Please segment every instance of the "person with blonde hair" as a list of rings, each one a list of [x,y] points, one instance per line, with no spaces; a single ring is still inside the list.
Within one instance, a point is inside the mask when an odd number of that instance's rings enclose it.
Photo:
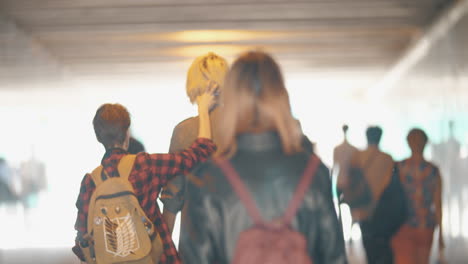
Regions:
[[[194,103],[197,97],[205,92],[208,88],[208,84],[212,83],[216,86],[220,87],[223,85],[225,76],[228,70],[228,64],[226,60],[220,56],[212,52],[210,52],[202,56],[197,57],[193,62],[190,67],[187,74],[186,89],[187,96],[189,97],[191,103]]]
[[[197,57],[193,62],[190,67],[187,74],[186,91],[191,103],[194,103],[197,97],[210,89],[215,89],[215,101],[210,110],[210,114],[211,126],[213,130],[216,126],[216,117],[218,113],[217,108],[219,104],[219,96],[223,86],[225,76],[228,70],[228,64],[226,60],[213,52],[210,52],[202,56]],[[171,181],[162,192],[161,199],[164,205],[163,214],[163,218],[168,226],[171,233],[173,232],[177,213],[182,209],[184,202],[185,178],[180,175]],[[197,137],[196,133],[199,125],[198,116],[187,119],[181,122],[174,128],[169,149],[169,153],[175,153],[188,147],[191,143]],[[216,135],[213,134],[213,140],[216,144]]]
[[[305,254],[315,263],[326,263],[331,264],[346,263],[346,256],[342,231],[339,225],[332,198],[328,169],[318,159],[303,147],[303,135],[298,122],[292,115],[288,96],[280,68],[270,55],[257,51],[244,53],[236,60],[226,77],[221,98],[220,114],[223,118],[218,123],[217,140],[218,148],[216,157],[198,167],[187,177],[186,204],[183,210],[180,251],[183,262],[187,264],[223,263],[233,263],[240,234],[252,227],[253,220],[249,211],[236,192],[217,161],[229,162],[233,169],[240,175],[238,179],[243,182],[254,200],[261,218],[271,220],[283,216],[292,196],[296,196],[296,188],[303,179],[307,168],[315,166],[316,170],[310,170],[311,182],[303,191],[303,199],[296,199],[298,208],[297,214],[289,214],[292,220],[291,229],[300,234],[305,240]],[[294,257],[295,253],[291,251],[288,255]]]

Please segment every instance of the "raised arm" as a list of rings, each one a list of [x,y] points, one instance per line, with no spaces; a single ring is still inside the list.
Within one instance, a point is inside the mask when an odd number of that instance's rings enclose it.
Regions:
[[[155,177],[159,178],[158,184],[162,187],[166,185],[167,181],[178,175],[185,175],[191,171],[196,165],[207,160],[215,150],[216,148],[214,144],[210,139],[204,138],[198,138],[192,145],[191,147],[181,152],[174,154],[149,154],[145,157],[140,155],[136,157],[138,164],[146,164],[149,162],[150,177]],[[139,160],[144,159],[146,160]]]
[[[211,139],[211,127],[209,114],[209,110],[214,101],[213,91],[217,88],[215,87],[211,88],[205,93],[197,97],[199,117],[199,130],[198,137],[190,147],[178,153],[172,154],[152,154],[144,158],[150,160],[150,166],[151,176],[159,178],[159,183],[162,187],[166,185],[168,180],[177,175],[184,175],[191,171],[195,165],[196,165],[207,160],[215,150],[216,147]],[[137,162],[139,161],[139,157],[137,157]]]
[[[207,87],[209,87],[207,92],[197,97],[198,110],[199,118],[199,125],[198,138],[207,138],[211,139],[212,137],[211,129],[211,125],[209,113],[209,109],[213,106],[215,97],[214,98],[214,93],[218,88],[215,83],[209,82]]]

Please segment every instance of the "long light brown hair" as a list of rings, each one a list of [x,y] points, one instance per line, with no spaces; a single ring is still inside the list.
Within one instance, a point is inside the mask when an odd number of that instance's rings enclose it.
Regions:
[[[295,153],[302,150],[301,145],[302,133],[299,124],[293,117],[291,113],[289,98],[280,68],[271,56],[263,52],[257,51],[251,51],[242,55],[235,61],[226,77],[224,90],[221,96],[221,100],[223,107],[220,108],[222,120],[219,120],[220,124],[217,132],[219,136],[218,147],[218,155],[227,157],[235,153],[236,149],[236,138],[238,134],[245,133],[257,133],[271,131],[277,132],[281,140],[283,151],[288,154]]]

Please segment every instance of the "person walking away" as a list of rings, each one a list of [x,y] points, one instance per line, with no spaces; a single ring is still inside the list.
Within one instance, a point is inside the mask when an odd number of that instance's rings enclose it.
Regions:
[[[219,117],[219,97],[222,93],[224,80],[226,74],[228,70],[228,64],[226,60],[217,54],[210,52],[195,59],[189,69],[187,74],[186,91],[191,103],[195,103],[197,96],[206,92],[212,86],[216,87],[215,101],[209,111],[212,131],[216,131],[216,121]],[[184,175],[180,175],[172,179],[162,191],[160,200],[164,204],[163,213],[163,218],[171,233],[173,232],[177,213],[181,211],[184,204],[185,196],[185,182],[186,180]],[[189,147],[196,138],[199,124],[199,117],[195,116],[187,119],[177,124],[173,131],[169,149],[169,153],[175,153]],[[216,144],[216,136],[213,132],[212,139]]]
[[[182,221],[181,239],[179,248],[184,264],[273,263],[314,263],[343,264],[347,262],[342,230],[339,225],[332,198],[329,171],[318,158],[303,147],[303,134],[297,121],[292,115],[288,95],[280,69],[271,56],[262,52],[255,51],[243,54],[235,61],[227,75],[221,99],[223,120],[219,125],[218,151],[216,157],[196,168],[187,178],[187,192]]]
[[[166,185],[168,180],[178,174],[184,174],[191,170],[196,164],[205,160],[214,152],[215,146],[211,139],[211,131],[208,111],[213,101],[213,95],[209,91],[197,98],[200,123],[198,137],[190,148],[176,154],[149,154],[142,151],[136,155],[129,155],[127,151],[130,138],[129,128],[131,122],[129,112],[120,104],[105,104],[99,107],[93,120],[93,124],[97,139],[104,147],[106,151],[100,166],[91,173],[84,176],[76,204],[78,211],[75,227],[77,231],[76,244],[72,249],[79,259],[88,263],[122,263],[126,262],[139,263],[181,263],[169,231],[163,220],[156,200],[162,187]]]
[[[411,130],[406,138],[411,151],[411,157],[398,163],[399,175],[405,191],[409,204],[409,217],[404,225],[393,239],[392,243],[395,254],[395,264],[428,264],[433,242],[434,230],[439,227],[439,260],[444,261],[443,250],[445,246],[444,244],[442,224],[442,179],[438,167],[430,162],[426,161],[423,155],[424,150],[428,141],[428,137],[423,130],[417,128]]]
[[[387,233],[387,231],[382,229],[380,224],[381,218],[375,216],[375,210],[378,208],[382,195],[391,182],[394,164],[392,157],[379,149],[380,140],[383,132],[381,128],[377,126],[367,128],[366,133],[368,146],[365,150],[356,152],[352,158],[348,175],[349,176],[347,185],[343,192],[345,202],[349,204],[353,220],[359,223],[361,230],[363,244],[366,254],[368,264],[389,264],[393,263],[393,254],[390,242],[392,234]],[[357,199],[347,200],[347,194],[358,191]],[[353,178],[357,175],[361,175],[357,184]]]

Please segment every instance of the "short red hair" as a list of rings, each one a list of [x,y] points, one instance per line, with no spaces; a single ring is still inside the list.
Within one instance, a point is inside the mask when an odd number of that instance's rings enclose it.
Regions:
[[[122,144],[125,140],[126,135],[131,123],[130,117],[129,113],[125,107],[119,104],[103,104],[97,110],[93,120],[93,125],[97,139],[101,143],[103,144],[106,149],[110,148],[116,144]]]

